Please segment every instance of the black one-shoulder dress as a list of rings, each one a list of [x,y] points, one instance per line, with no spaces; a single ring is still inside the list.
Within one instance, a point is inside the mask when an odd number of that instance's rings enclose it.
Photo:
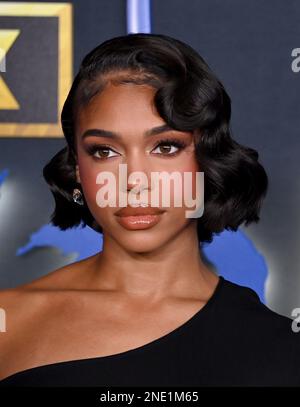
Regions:
[[[163,336],[139,347],[113,355],[66,361],[30,368],[11,375],[0,381],[0,387],[13,386],[300,386],[300,333],[292,329],[292,319],[275,312],[262,303],[254,290],[234,283],[221,276],[213,294],[205,305],[182,325]]]

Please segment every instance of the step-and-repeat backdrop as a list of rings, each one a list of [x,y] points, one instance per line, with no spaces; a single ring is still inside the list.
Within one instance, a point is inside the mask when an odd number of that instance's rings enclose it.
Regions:
[[[42,175],[42,168],[51,157],[65,145],[59,121],[61,108],[82,58],[86,53],[106,39],[131,32],[149,32],[166,34],[187,42],[201,54],[223,83],[232,100],[232,124],[233,136],[238,142],[256,149],[269,177],[270,187],[261,212],[261,222],[247,227],[241,226],[237,232],[226,231],[216,236],[211,244],[204,246],[203,253],[215,271],[231,281],[254,288],[263,302],[275,311],[290,316],[293,308],[300,307],[300,215],[300,164],[300,2],[296,0],[285,1],[281,0],[164,0],[141,1],[111,0],[79,0],[71,2],[0,2],[0,288],[14,287],[48,273],[61,266],[88,257],[102,249],[102,236],[88,227],[61,231],[48,222],[54,207],[54,200]]]

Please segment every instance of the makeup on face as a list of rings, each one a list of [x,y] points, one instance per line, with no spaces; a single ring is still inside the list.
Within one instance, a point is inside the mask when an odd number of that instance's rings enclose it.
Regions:
[[[84,150],[97,161],[102,161],[122,155],[116,151],[117,148],[108,143],[95,141],[95,137],[99,139],[104,139],[118,143],[124,144],[122,136],[118,133],[103,129],[96,128],[92,129],[88,129],[82,134],[81,139],[84,144]],[[186,136],[177,131],[178,135],[176,135],[161,137],[157,140],[153,149],[152,149],[152,154],[161,155],[161,158],[169,158],[177,155],[189,145],[190,143]],[[152,136],[156,136],[162,133],[169,132],[176,133],[173,129],[166,124],[154,127],[144,132],[145,140]],[[93,138],[93,142],[85,142],[83,141],[89,138]],[[153,151],[158,150],[157,152],[153,152]],[[107,155],[111,153],[113,155]]]
[[[160,220],[162,214],[166,211],[159,208],[147,207],[143,206],[128,206],[123,208],[122,208],[115,213],[118,222],[124,227],[129,230],[146,229],[152,227],[157,224]]]
[[[152,198],[158,190],[160,198],[166,189],[162,180],[157,183],[152,183],[152,174],[162,172],[169,175],[176,171],[182,176],[184,172],[196,171],[196,162],[194,154],[194,138],[192,132],[175,129],[162,120],[153,108],[153,97],[154,93],[152,89],[145,89],[135,86],[109,87],[78,114],[77,139],[79,154],[80,177],[87,201],[94,217],[106,229],[110,228],[119,239],[120,227],[124,230],[134,230],[153,229],[154,236],[159,229],[163,236],[168,224],[185,215],[183,208],[173,208],[174,199],[184,194],[172,185],[169,186],[171,199],[171,203],[167,205],[160,201],[158,205],[153,203]],[[112,201],[106,198],[105,190],[111,190],[109,183],[98,179],[99,172],[103,174],[108,172],[114,179],[117,203],[110,208],[106,206],[102,206],[97,202]],[[135,188],[131,189],[131,185],[144,186],[144,180],[130,178],[130,174],[143,171],[148,181],[146,190],[142,193],[137,192]],[[130,195],[135,195],[140,206],[137,210],[146,209],[143,213],[138,211],[132,212],[115,214],[120,208],[131,209],[132,202],[128,199]],[[119,167],[123,165],[128,165],[125,183],[120,181]],[[149,209],[164,209],[163,213],[151,213]],[[126,205],[122,205],[124,195],[127,199]],[[142,203],[148,206],[143,208]]]

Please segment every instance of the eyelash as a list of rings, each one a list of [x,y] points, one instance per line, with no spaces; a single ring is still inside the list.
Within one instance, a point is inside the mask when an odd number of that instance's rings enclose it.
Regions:
[[[164,156],[165,157],[172,157],[178,154],[185,148],[187,144],[183,141],[177,139],[169,138],[165,138],[167,139],[163,139],[159,140],[154,149],[154,150],[161,146],[174,146],[179,149],[175,152],[167,154],[159,153],[155,153],[155,154]],[[115,152],[112,148],[107,145],[101,145],[93,144],[89,146],[88,145],[87,150],[88,154],[94,156],[95,153],[100,150],[110,150]],[[94,157],[99,160],[105,160],[113,157]]]

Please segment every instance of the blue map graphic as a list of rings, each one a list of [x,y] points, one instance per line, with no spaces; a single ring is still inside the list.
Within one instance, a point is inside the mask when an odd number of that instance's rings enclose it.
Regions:
[[[0,174],[0,188],[2,183],[3,184],[5,179],[8,177],[9,171],[8,169],[5,169],[1,171]]]

